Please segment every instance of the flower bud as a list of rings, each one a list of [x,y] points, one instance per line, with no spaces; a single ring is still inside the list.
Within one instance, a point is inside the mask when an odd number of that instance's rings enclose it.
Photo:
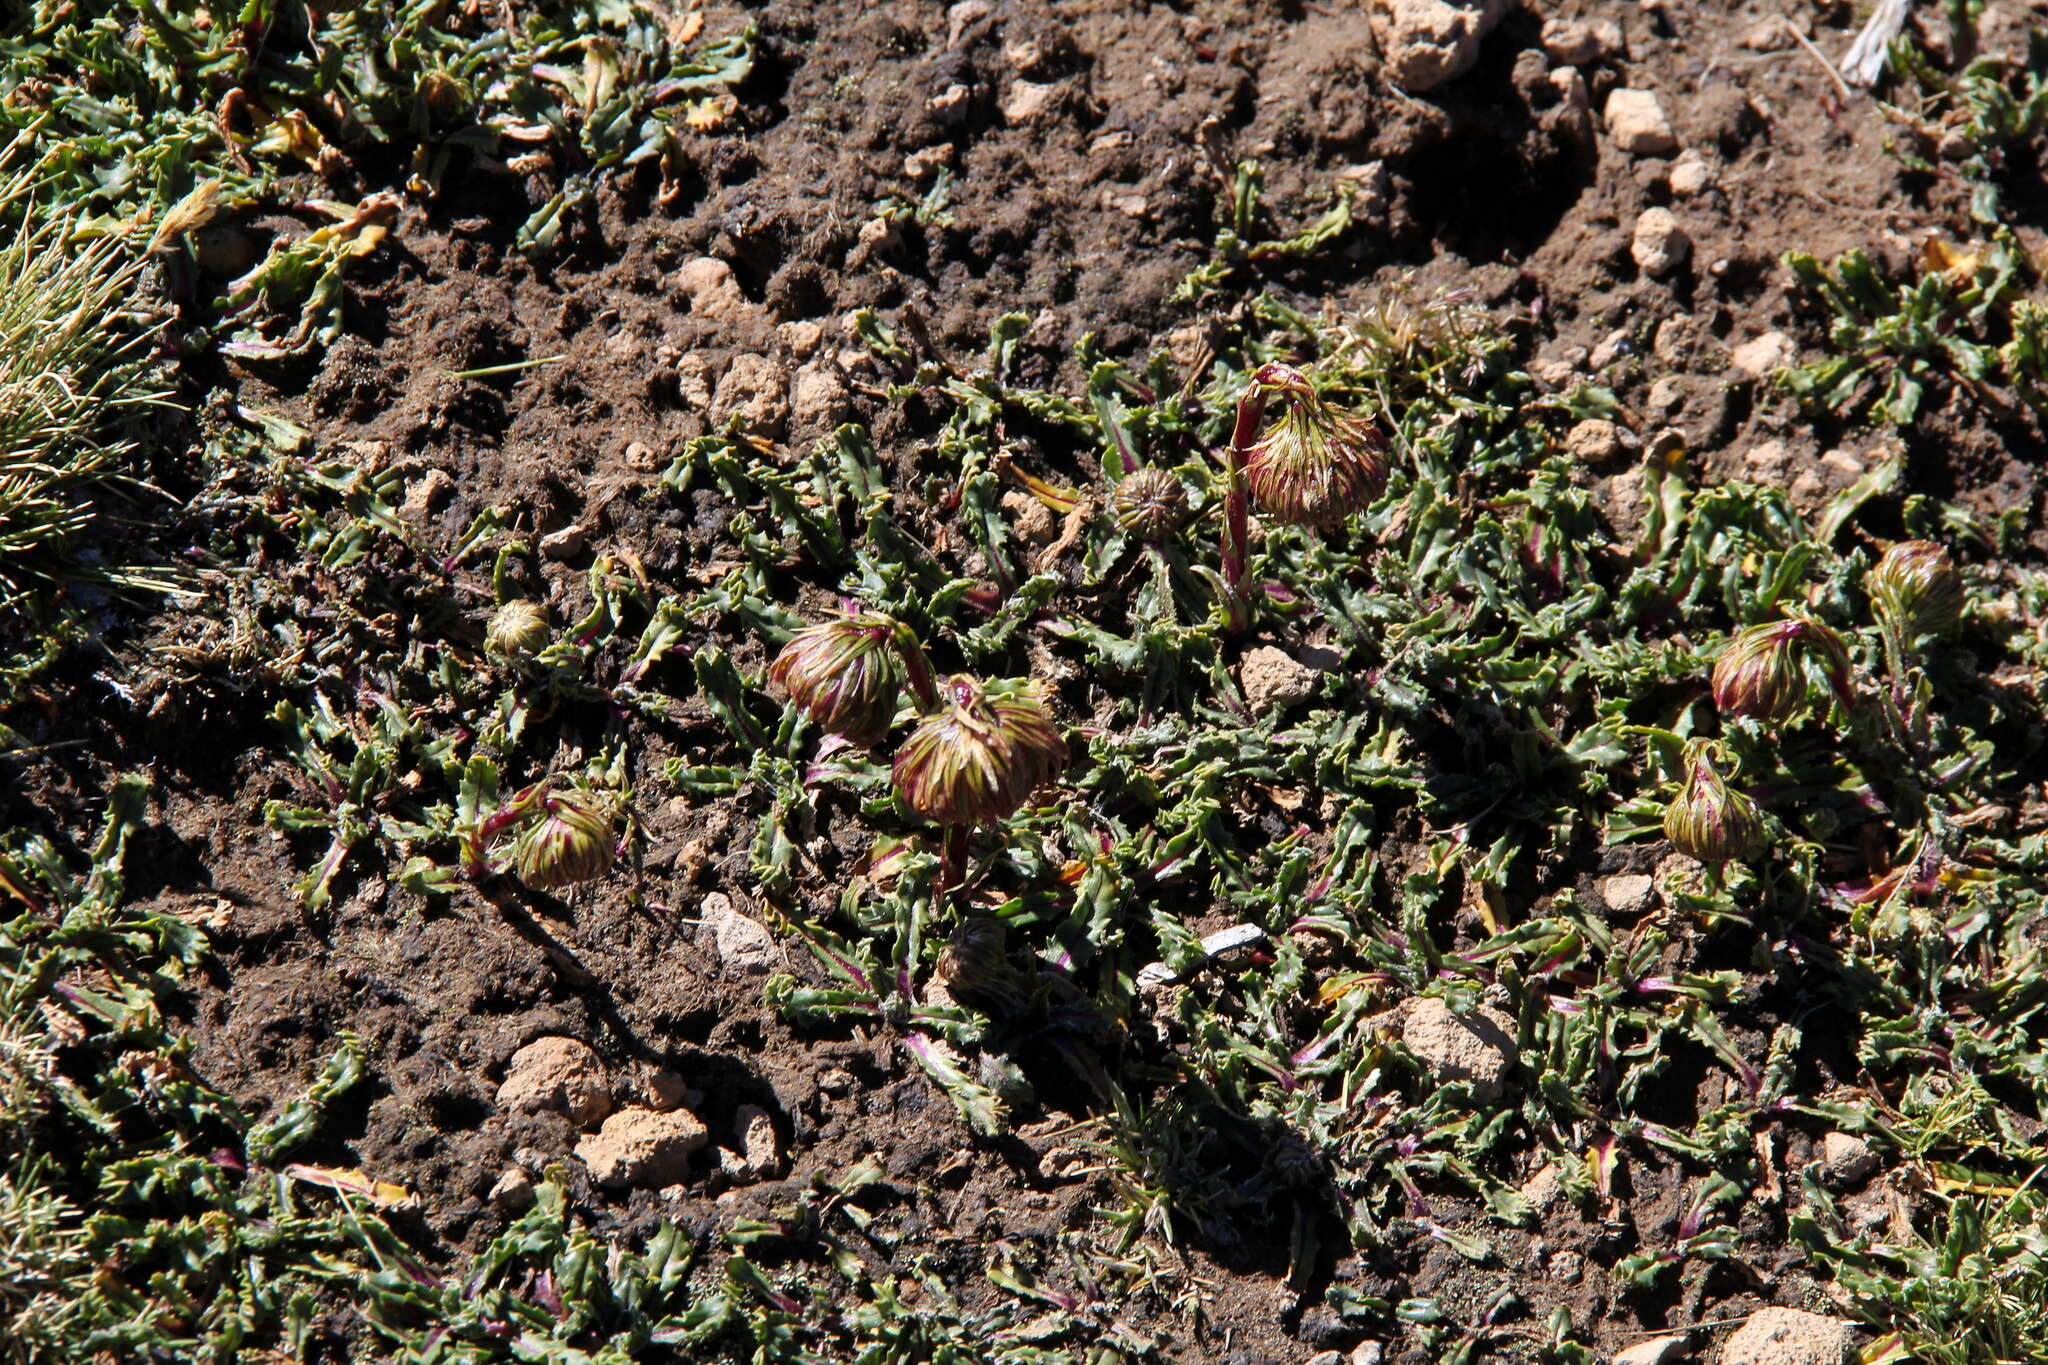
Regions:
[[[597,878],[609,869],[614,861],[616,836],[612,802],[603,795],[586,790],[574,789],[548,793],[539,799],[540,818],[523,830],[515,842],[513,860],[519,878],[535,890],[555,890]]]
[[[1186,490],[1180,479],[1166,470],[1147,466],[1134,471],[1120,481],[1111,498],[1116,522],[1124,531],[1147,543],[1160,543],[1170,538],[1186,520],[1188,515]]]
[[[897,712],[904,676],[903,665],[895,646],[900,624],[885,615],[871,613],[848,616],[807,628],[792,637],[768,668],[768,679],[781,687],[822,729],[870,746],[886,734]]]
[[[487,651],[506,658],[527,658],[537,653],[549,644],[551,633],[545,610],[538,604],[526,599],[515,599],[502,604],[494,614],[487,627],[485,640]]]
[[[1879,613],[1908,638],[1926,634],[1945,634],[1958,623],[1964,606],[1965,593],[1961,579],[1946,548],[1925,540],[1908,540],[1893,545],[1866,577],[1866,587]]]
[[[1752,799],[1730,788],[1709,759],[1710,745],[1696,740],[1686,746],[1684,787],[1666,808],[1662,829],[1678,852],[1709,864],[1748,857],[1763,843],[1765,833],[1761,814]]]
[[[1023,1002],[1020,979],[1007,958],[1007,932],[1003,920],[978,914],[960,921],[952,933],[936,965],[936,976],[957,999],[1013,1013]]]
[[[1802,656],[1810,651],[1823,664],[1832,690],[1846,708],[1850,703],[1848,655],[1840,637],[1829,628],[1805,617],[1795,617],[1749,627],[1739,632],[1717,658],[1712,673],[1712,691],[1716,705],[1725,715],[1754,717],[1768,723],[1782,723],[1797,713],[1808,692]]]
[[[1388,475],[1384,438],[1373,425],[1325,402],[1298,369],[1270,363],[1258,370],[1253,382],[1270,398],[1277,398],[1281,409],[1277,423],[1248,451],[1244,475],[1251,493],[1272,518],[1282,522],[1315,527],[1332,526],[1369,507],[1384,489]]]
[[[1015,812],[1034,789],[1054,778],[1066,764],[1067,750],[1063,739],[1038,698],[1024,693],[990,693],[972,677],[957,675],[944,684],[942,709],[924,719],[901,748],[892,770],[895,788],[912,810],[942,824],[965,825],[996,822]]]

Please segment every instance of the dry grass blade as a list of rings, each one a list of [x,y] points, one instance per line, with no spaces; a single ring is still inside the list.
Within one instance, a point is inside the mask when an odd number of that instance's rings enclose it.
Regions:
[[[124,238],[106,237],[80,245],[69,218],[39,218],[24,209],[10,237],[0,244],[0,614],[15,614],[68,579],[149,587],[135,574],[79,562],[76,538],[93,519],[95,497],[123,477],[121,463],[132,446],[118,432],[136,408],[164,398],[147,385],[145,355],[150,330],[135,317],[132,302],[143,263]],[[33,175],[17,171],[0,189],[0,207],[25,204]]]

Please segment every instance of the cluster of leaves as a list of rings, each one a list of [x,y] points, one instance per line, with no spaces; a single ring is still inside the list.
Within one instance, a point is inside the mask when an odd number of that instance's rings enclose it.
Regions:
[[[304,1096],[258,1122],[191,1068],[188,1048],[165,1013],[182,984],[208,957],[202,933],[172,913],[126,905],[122,862],[145,814],[146,784],[126,778],[111,792],[105,826],[82,874],[40,836],[0,836],[0,1126],[11,1152],[0,1172],[0,1360],[29,1365],[102,1357],[232,1362],[276,1349],[302,1359],[365,1322],[403,1363],[477,1365],[535,1359],[602,1365],[675,1358],[796,1363],[816,1359],[990,1360],[1051,1365],[1146,1356],[1154,1343],[1117,1321],[1117,1285],[1001,1258],[988,1262],[989,1302],[969,1309],[893,1227],[901,1197],[872,1162],[818,1181],[768,1220],[736,1224],[715,1262],[693,1236],[666,1224],[636,1248],[600,1240],[574,1220],[559,1170],[535,1187],[535,1202],[465,1267],[438,1271],[404,1235],[410,1193],[364,1172],[288,1161],[320,1132],[329,1107],[362,1079],[363,1056],[348,1036]],[[909,1266],[902,1276],[869,1268],[876,1253]]]
[[[795,715],[765,716],[756,677],[718,703],[749,766],[676,763],[670,776],[686,794],[759,793],[755,874],[821,964],[817,980],[778,979],[770,994],[794,1019],[888,1025],[977,1130],[1001,1132],[1050,1049],[1096,1096],[1129,1236],[1197,1237],[1226,1250],[1281,1199],[1296,1209],[1291,1254],[1305,1277],[1330,1210],[1362,1248],[1440,1241],[1477,1263],[1500,1263],[1493,1228],[1531,1219],[1515,1178],[1545,1152],[1572,1198],[1608,1207],[1625,1163],[1690,1172],[1685,1215],[1667,1244],[1643,1244],[1610,1267],[1620,1284],[1648,1287],[1686,1264],[1736,1255],[1735,1221],[1777,1183],[1758,1136],[1787,1123],[1869,1129],[1862,1108],[1887,1090],[1816,1094],[1813,1052],[1789,1005],[1816,992],[1836,1003],[1879,1087],[1895,1084],[1910,1049],[1886,1033],[1872,1000],[1910,1001],[2000,1027],[1941,1044],[1957,1076],[1988,1066],[2034,1092],[2043,1049],[2029,1022],[2038,974],[2021,905],[2044,884],[2031,854],[1984,837],[1981,812],[2021,791],[2034,700],[1995,685],[1968,653],[1929,646],[1904,664],[1888,655],[1861,585],[1871,552],[1837,545],[1873,488],[1855,489],[1811,526],[1775,489],[1692,484],[1680,451],[1646,458],[1636,534],[1618,540],[1555,439],[1567,423],[1613,410],[1597,389],[1545,400],[1510,362],[1507,342],[1457,303],[1394,304],[1354,324],[1315,323],[1265,298],[1209,374],[1181,384],[1160,359],[1140,373],[1081,351],[1085,393],[1034,391],[1012,379],[1017,320],[1005,319],[973,371],[914,356],[877,318],[864,321],[876,354],[899,369],[898,400],[937,417],[907,490],[892,490],[851,431],[787,468],[719,438],[693,449],[672,480],[718,479],[752,562],[703,605],[773,647],[788,628],[775,589],[791,573],[913,621],[936,649],[1059,680],[1090,721],[1068,799],[1020,814],[983,845],[971,897],[1009,931],[994,941],[932,891],[935,856],[890,800],[885,771],[850,748],[823,752]],[[1198,528],[1160,547],[1130,541],[1104,509],[1116,478],[1141,464],[1173,469],[1213,520],[1228,409],[1253,368],[1274,358],[1308,361],[1333,400],[1390,414],[1400,455],[1388,495],[1346,535],[1271,528],[1254,560],[1269,641],[1322,651],[1325,671],[1306,714],[1246,711],[1229,666],[1240,651],[1216,606],[1213,548]],[[1767,813],[1771,852],[1720,881],[1660,863],[1661,912],[1626,928],[1582,896],[1575,872],[1597,849],[1657,838],[1684,737],[1717,732]],[[1705,701],[1705,667],[1727,635],[1793,607],[1848,638],[1862,704],[1851,714],[1822,701],[1785,729],[1717,718]],[[1437,1078],[1401,1040],[1402,1002],[1426,994],[1507,1014],[1522,1062],[1508,1098]],[[1504,1304],[1479,1326],[1421,1304],[1347,1303],[1355,1315],[1405,1321],[1441,1350],[1530,1332]],[[877,832],[834,904],[803,895],[821,873],[803,851],[838,818]],[[1993,549],[1993,534],[1953,509],[1915,498],[1902,508],[1910,531]],[[1066,515],[1058,547],[1021,544],[1001,499],[1008,488]],[[1192,926],[1216,917],[1254,927],[1253,950],[1213,961]],[[1662,1079],[1698,1066],[1724,1073],[1722,1103],[1674,1102]],[[1930,1135],[1914,1158],[1958,1159],[1954,1138]],[[1829,943],[1826,966],[1773,941]],[[941,527],[906,537],[902,519],[923,514]]]
[[[339,334],[342,269],[377,245],[396,201],[380,193],[355,204],[331,202],[316,186],[351,156],[403,155],[408,193],[434,195],[455,157],[504,175],[545,165],[560,173],[560,184],[518,230],[520,248],[543,251],[559,237],[609,169],[649,163],[671,184],[682,174],[680,139],[730,117],[734,89],[753,69],[753,29],[703,42],[700,16],[669,29],[646,8],[621,0],[570,0],[503,11],[414,0],[312,6],[299,0],[159,5],[111,0],[82,4],[38,0],[0,31],[0,129],[25,134],[44,175],[37,195],[91,231],[118,233],[135,222],[151,223],[174,257],[174,288],[195,289],[193,235],[219,214],[282,209],[319,224],[301,235],[281,238],[212,299],[232,353],[261,357],[302,351]]]
[[[1827,268],[1806,253],[1792,252],[1787,263],[1832,316],[1826,355],[1809,365],[1788,369],[1778,378],[1789,391],[1818,407],[1908,427],[1919,417],[1930,382],[1960,388],[1995,415],[2019,403],[2048,412],[2048,312],[2036,296],[2048,263],[2029,255],[2013,231],[2031,218],[2048,149],[2048,34],[2032,29],[2024,57],[1975,54],[1977,5],[1952,5],[1953,49],[1967,59],[1952,72],[1910,39],[1897,39],[1890,54],[1894,77],[1886,113],[1911,132],[1896,149],[1904,165],[1937,181],[1959,180],[1968,193],[1972,238],[1955,245],[1934,237],[1926,244],[1915,277],[1889,280],[1865,252],[1851,251]],[[2008,201],[2015,190],[2029,199],[2016,210]]]

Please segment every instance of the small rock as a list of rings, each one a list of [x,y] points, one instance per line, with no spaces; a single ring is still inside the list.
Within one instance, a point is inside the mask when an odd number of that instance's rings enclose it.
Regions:
[[[1583,76],[1575,67],[1563,66],[1549,72],[1545,78],[1557,92],[1562,102],[1571,108],[1582,111],[1590,109],[1590,93]],[[1581,126],[1589,133],[1590,124]]]
[[[1675,1365],[1683,1356],[1686,1338],[1680,1335],[1669,1335],[1638,1343],[1619,1352],[1612,1359],[1612,1365]]]
[[[1554,1252],[1549,1258],[1547,1268],[1551,1277],[1563,1284],[1576,1284],[1583,1276],[1585,1259],[1583,1254],[1573,1250],[1565,1249]]]
[[[1509,7],[1506,0],[1478,0],[1477,4],[1451,0],[1373,0],[1368,18],[1389,79],[1404,92],[1423,93],[1466,73],[1477,61],[1480,44]]]
[[[841,1067],[829,1067],[818,1075],[817,1084],[819,1091],[829,1096],[842,1096],[851,1092],[857,1084],[857,1079],[852,1073]]]
[[[836,364],[824,361],[804,365],[797,371],[791,390],[791,418],[798,427],[822,428],[835,425],[846,415],[848,391],[846,383]]]
[[[1765,478],[1780,482],[1792,463],[1792,453],[1783,441],[1774,439],[1761,443],[1747,451],[1743,457],[1744,464]]]
[[[1547,1211],[1562,1197],[1563,1188],[1556,1166],[1547,1162],[1519,1186],[1519,1193],[1539,1212]]]
[[[717,369],[710,357],[701,352],[691,352],[678,357],[675,368],[677,394],[687,406],[701,410],[708,409],[711,404]]]
[[[1057,83],[1043,83],[1018,79],[1013,81],[1001,107],[1005,122],[1014,125],[1029,124],[1056,112],[1062,91]]]
[[[993,0],[959,0],[948,9],[948,49],[958,48],[964,32],[967,28],[993,13],[995,8]]]
[[[774,1175],[781,1169],[782,1155],[775,1125],[766,1110],[756,1104],[741,1104],[735,1111],[735,1126],[742,1136],[741,1150],[748,1167],[763,1177]]]
[[[1848,1188],[1862,1184],[1878,1169],[1879,1158],[1868,1142],[1859,1136],[1841,1132],[1829,1132],[1823,1137],[1820,1167],[1820,1176],[1823,1183],[1835,1188]]]
[[[781,363],[767,356],[753,353],[742,353],[734,356],[715,389],[709,415],[715,426],[737,417],[745,431],[768,438],[781,436],[790,413],[788,372]]]
[[[1340,1351],[1332,1349],[1318,1352],[1308,1358],[1307,1365],[1344,1365],[1344,1357]]]
[[[534,1201],[534,1187],[532,1177],[523,1170],[516,1167],[504,1171],[489,1191],[488,1198],[493,1207],[505,1214],[516,1215],[531,1207]]]
[[[688,299],[692,314],[716,321],[737,322],[759,316],[760,308],[746,297],[727,262],[710,257],[699,257],[684,263],[677,271],[676,282],[678,289]]]
[[[1679,154],[1667,173],[1667,186],[1674,196],[1682,198],[1695,197],[1718,184],[1719,171],[1716,163],[1696,149],[1687,149]]]
[[[796,320],[780,324],[776,330],[778,341],[797,359],[807,359],[815,353],[823,342],[825,331],[823,324],[808,320]]]
[[[1542,54],[1558,65],[1584,65],[1589,61],[1597,61],[1606,54],[1602,33],[1598,33],[1582,18],[1546,18],[1542,23]],[[1617,36],[1621,29],[1614,29]]]
[[[1412,998],[1403,1011],[1401,1042],[1428,1064],[1438,1083],[1465,1081],[1472,1084],[1474,1098],[1484,1103],[1498,1098],[1505,1092],[1505,1082],[1520,1056],[1513,1035],[1514,1021],[1486,1005],[1467,1016],[1455,1015],[1443,1001],[1434,997]]]
[[[1597,466],[1614,458],[1622,449],[1620,429],[1611,421],[1596,418],[1582,420],[1571,428],[1565,438],[1565,448],[1573,458],[1585,464]]]
[[[401,515],[409,520],[418,520],[433,513],[454,489],[454,480],[445,470],[431,469],[411,483],[399,510]]]
[[[1638,267],[1651,277],[1662,277],[1682,265],[1690,252],[1691,241],[1674,214],[1664,207],[1654,207],[1644,211],[1637,220],[1631,240],[1630,255]]]
[[[587,545],[587,530],[579,524],[571,523],[540,538],[537,546],[544,557],[558,561],[572,559],[583,553]]]
[[[1653,337],[1652,352],[1658,359],[1676,367],[1682,367],[1697,339],[1698,326],[1689,314],[1678,314],[1665,319],[1659,324]]]
[[[1937,143],[1937,153],[1943,160],[1953,162],[1963,161],[1976,154],[1978,148],[1975,141],[1957,129],[1948,129],[1942,133]]]
[[[700,918],[711,927],[721,962],[735,970],[757,975],[768,973],[779,959],[779,951],[772,933],[757,921],[737,910],[724,893],[712,892],[701,903]]]
[[[1668,418],[1683,406],[1686,396],[1685,381],[1676,376],[1665,375],[1652,382],[1646,398],[1646,408],[1658,417]]]
[[[1588,369],[1597,374],[1625,355],[1634,351],[1630,330],[1626,328],[1617,328],[1594,347],[1587,360]]]
[[[537,1039],[513,1053],[506,1075],[497,1092],[496,1101],[501,1109],[516,1111],[555,1110],[566,1114],[581,1127],[604,1118],[612,1109],[609,1078],[601,1059],[586,1043],[570,1037],[550,1036]]]
[[[1730,368],[1740,374],[1760,379],[1766,379],[1777,370],[1790,363],[1796,353],[1794,345],[1787,335],[1779,331],[1771,331],[1763,334],[1734,348],[1730,358]]]
[[[1619,874],[1606,879],[1601,888],[1603,898],[1611,912],[1628,915],[1641,914],[1656,908],[1657,896],[1654,878],[1647,874]]]
[[[970,110],[970,91],[965,84],[953,83],[939,94],[927,99],[925,108],[942,124],[949,125],[964,122]]]
[[[1862,460],[1847,451],[1832,448],[1822,453],[1820,460],[1821,464],[1841,476],[1845,482],[1851,482],[1867,473],[1867,466]]]
[[[1020,540],[1032,545],[1042,545],[1050,542],[1058,532],[1051,510],[1036,498],[1020,490],[1009,490],[1002,495],[1001,505],[1012,514],[1014,532]]]
[[[1622,150],[1638,156],[1666,156],[1678,151],[1678,141],[1656,94],[1646,90],[1622,88],[1614,90],[1608,97],[1604,116],[1609,135]]]
[[[688,1095],[688,1085],[678,1073],[667,1069],[654,1069],[643,1077],[639,1088],[645,1107],[659,1111],[671,1110],[683,1106]]]
[[[574,1152],[590,1169],[593,1179],[606,1188],[658,1188],[681,1181],[686,1174],[690,1155],[705,1146],[709,1131],[695,1116],[684,1110],[660,1112],[631,1106],[608,1117],[599,1132],[583,1137]]]
[[[1385,1353],[1383,1344],[1377,1341],[1362,1341],[1354,1347],[1348,1359],[1348,1365],[1382,1365]]]
[[[1262,646],[1247,653],[1240,665],[1240,680],[1247,702],[1255,715],[1308,701],[1314,694],[1319,673],[1279,649],[1271,646]]]
[[[1805,1311],[1769,1306],[1756,1312],[1726,1340],[1720,1360],[1723,1365],[1843,1365],[1850,1355],[1853,1343],[1852,1328],[1845,1322]]]
[[[1774,52],[1789,48],[1794,41],[1791,29],[1783,17],[1775,15],[1752,23],[1737,40],[1737,45],[1745,50],[1759,52]]]

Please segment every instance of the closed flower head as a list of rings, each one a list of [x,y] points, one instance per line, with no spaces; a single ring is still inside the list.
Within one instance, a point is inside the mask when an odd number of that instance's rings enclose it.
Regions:
[[[1893,545],[1866,577],[1866,585],[1878,613],[1902,634],[1910,638],[1925,634],[1943,634],[1954,628],[1963,613],[1965,593],[1961,578],[1946,548],[1925,540],[1909,540]]]
[[[992,824],[1015,812],[1033,790],[1056,777],[1068,759],[1066,744],[1039,699],[1024,692],[991,693],[971,677],[957,675],[944,683],[942,706],[922,721],[900,750],[892,771],[896,790],[914,811],[944,825]]]
[[[1147,467],[1132,472],[1119,483],[1112,497],[1115,520],[1121,529],[1145,542],[1158,543],[1169,539],[1186,520],[1188,515],[1186,489],[1178,477],[1163,469]]]
[[[848,616],[804,629],[791,638],[769,667],[768,677],[822,728],[860,744],[873,744],[886,734],[897,712],[904,679],[904,664],[898,648],[899,633],[907,639],[907,630],[888,616],[870,613]]]
[[[486,633],[486,647],[490,652],[508,658],[527,658],[546,647],[550,639],[550,629],[545,612],[539,604],[526,599],[517,599],[506,602],[498,608],[488,625]]]
[[[1313,527],[1330,527],[1369,507],[1385,488],[1388,472],[1384,438],[1372,424],[1333,406],[1319,396],[1299,369],[1270,363],[1256,372],[1253,382],[1266,395],[1269,411],[1278,407],[1277,420],[1248,451],[1244,475],[1254,499],[1277,521]]]
[[[515,842],[513,861],[519,877],[527,886],[539,890],[556,890],[597,878],[610,868],[614,860],[617,835],[613,801],[600,793],[574,789],[548,793],[539,799],[539,817],[522,831]]]
[[[1753,717],[1772,724],[1786,721],[1798,712],[1808,693],[1805,661],[1809,656],[1820,662],[1832,691],[1847,709],[1851,702],[1848,653],[1840,638],[1832,629],[1804,617],[1794,616],[1784,620],[1751,626],[1738,633],[1717,658],[1712,673],[1712,690],[1716,705],[1725,715]]]
[[[1753,855],[1764,841],[1765,833],[1761,814],[1752,799],[1732,789],[1713,764],[1710,743],[1695,741],[1687,745],[1684,758],[1686,768],[1682,789],[1666,808],[1663,830],[1678,852],[1702,861],[1716,864]]]

